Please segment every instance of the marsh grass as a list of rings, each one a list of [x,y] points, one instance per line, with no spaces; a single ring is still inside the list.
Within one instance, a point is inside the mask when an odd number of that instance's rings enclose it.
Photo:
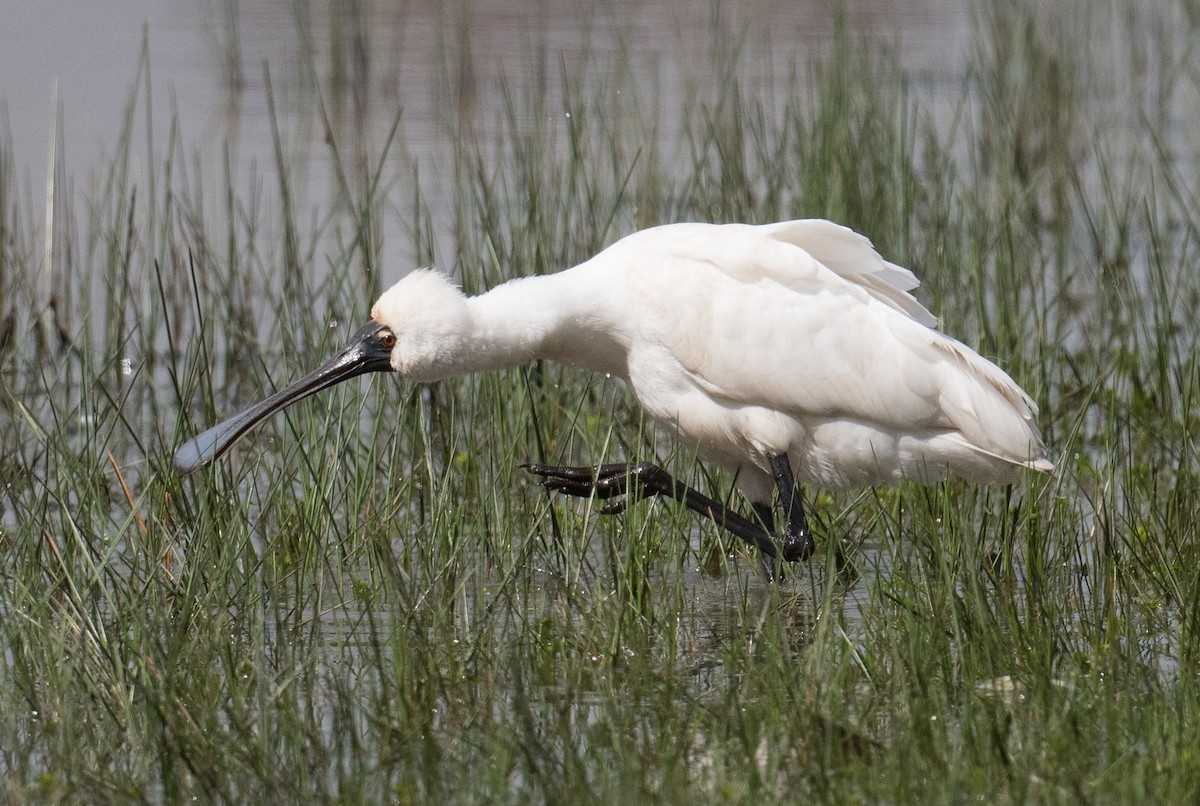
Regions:
[[[63,198],[55,317],[64,341],[40,349],[31,340],[39,213],[18,194],[9,147],[0,141],[0,313],[16,322],[1,358],[4,583],[1,589],[0,766],[11,801],[462,801],[1010,801],[1194,800],[1200,785],[1196,742],[1198,633],[1195,313],[1198,304],[1195,121],[1194,14],[1165,2],[1150,12],[998,4],[979,11],[970,74],[947,119],[932,118],[887,46],[849,29],[786,86],[751,92],[738,33],[714,21],[711,60],[726,81],[676,97],[649,95],[618,55],[568,67],[546,52],[539,70],[500,79],[503,115],[481,119],[468,102],[486,78],[449,43],[437,82],[448,109],[444,163],[429,167],[396,156],[396,120],[378,144],[353,140],[313,69],[303,106],[322,123],[338,191],[310,215],[282,116],[273,118],[278,157],[272,169],[241,178],[227,150],[216,173],[186,155],[182,131],[154,131],[148,62],[138,69],[117,148],[96,184]],[[756,559],[713,529],[662,503],[638,503],[614,519],[590,502],[550,500],[518,467],[527,459],[576,462],[655,457],[721,497],[732,487],[646,423],[619,382],[544,364],[422,388],[376,380],[324,394],[278,418],[213,468],[181,481],[168,468],[172,449],[198,429],[266,393],[337,347],[396,267],[393,252],[456,270],[469,291],[576,263],[633,228],[679,219],[768,221],[787,216],[829,216],[869,234],[886,255],[917,270],[946,329],[994,356],[1044,405],[1041,422],[1060,464],[1055,474],[997,490],[952,483],[835,496],[808,490],[823,543],[816,557],[777,586],[763,583]],[[1128,60],[1092,50],[1105,37],[1131,43]],[[401,221],[408,243],[383,243],[388,219]]]

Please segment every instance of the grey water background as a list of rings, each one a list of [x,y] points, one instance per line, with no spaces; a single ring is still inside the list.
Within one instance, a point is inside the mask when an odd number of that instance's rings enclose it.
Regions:
[[[288,0],[207,0],[195,3],[119,0],[107,3],[6,0],[0,4],[0,123],[9,131],[22,197],[43,205],[55,92],[61,103],[63,172],[75,190],[85,189],[115,152],[124,112],[145,54],[154,129],[164,147],[172,119],[177,121],[185,154],[217,172],[227,149],[240,175],[275,160],[265,80],[269,76],[289,156],[307,164],[307,203],[320,208],[335,191],[322,130],[303,101],[319,89],[334,121],[381,147],[398,112],[401,118],[392,158],[410,163],[437,162],[450,118],[470,113],[486,123],[504,114],[503,76],[527,76],[542,60],[568,69],[582,59],[623,58],[648,98],[676,99],[720,85],[722,67],[712,62],[712,16],[723,14],[738,37],[747,88],[783,85],[790,73],[829,49],[841,12],[849,28],[868,31],[896,51],[923,108],[937,113],[941,96],[954,97],[963,80],[971,28],[970,5],[950,0],[905,3],[858,0],[839,5],[810,1],[719,5],[703,0],[643,3],[620,0],[583,5],[567,2],[299,3]],[[441,55],[462,46],[479,78],[473,92],[457,101],[469,110],[445,108]],[[669,143],[676,133],[664,126],[657,135]],[[558,81],[549,81],[548,96],[562,92]]]

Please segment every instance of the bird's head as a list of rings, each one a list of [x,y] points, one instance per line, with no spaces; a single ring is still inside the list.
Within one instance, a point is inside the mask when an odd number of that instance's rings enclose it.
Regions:
[[[173,462],[175,471],[184,476],[218,458],[260,421],[321,390],[366,373],[394,371],[418,381],[433,380],[451,374],[446,367],[448,357],[462,354],[466,330],[467,306],[461,291],[443,274],[429,270],[417,270],[405,277],[381,296],[372,309],[372,319],[352,336],[348,346],[316,369],[262,401],[199,434],[178,449]]]
[[[396,339],[391,351],[391,368],[405,377],[420,382],[429,382],[460,374],[462,358],[470,353],[471,330],[466,300],[460,289],[443,273],[428,269],[417,269],[388,289],[374,304],[371,314],[373,321],[390,329]]]

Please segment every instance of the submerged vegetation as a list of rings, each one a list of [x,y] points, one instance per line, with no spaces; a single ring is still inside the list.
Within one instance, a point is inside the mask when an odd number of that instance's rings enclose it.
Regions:
[[[848,29],[777,87],[748,79],[761,55],[714,13],[707,62],[722,81],[667,93],[638,82],[619,42],[568,64],[545,45],[540,69],[490,80],[449,25],[435,79],[443,148],[428,159],[404,155],[400,112],[373,138],[329,101],[347,76],[311,74],[312,93],[291,100],[322,130],[336,190],[315,209],[304,200],[305,171],[266,73],[276,161],[244,177],[231,157],[190,156],[179,128],[152,131],[149,68],[138,70],[116,153],[85,192],[57,182],[52,224],[19,193],[11,152],[0,135],[0,456],[3,568],[0,590],[0,768],[10,800],[527,801],[1045,801],[1194,800],[1200,791],[1200,683],[1196,330],[1200,243],[1200,65],[1197,9],[1183,0],[1145,5],[979,4],[967,76],[935,94],[915,92],[891,44]],[[683,219],[759,221],[824,216],[856,228],[925,281],[919,293],[949,332],[996,358],[1042,405],[1041,422],[1059,469],[1008,488],[913,485],[836,497],[814,490],[818,554],[774,586],[738,542],[665,503],[639,503],[610,518],[589,502],[550,500],[518,464],[654,458],[718,496],[731,495],[731,479],[708,473],[645,422],[618,382],[546,364],[421,388],[377,379],[324,394],[276,419],[211,469],[182,480],[170,471],[172,450],[197,431],[310,367],[355,328],[378,292],[412,265],[435,263],[458,274],[468,291],[574,264],[634,228]],[[485,89],[500,98],[493,117],[471,103]]]

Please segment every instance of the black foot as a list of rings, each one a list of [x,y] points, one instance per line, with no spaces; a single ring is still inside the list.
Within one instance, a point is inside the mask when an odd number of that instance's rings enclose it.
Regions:
[[[783,559],[789,562],[799,562],[808,560],[815,550],[815,541],[807,530],[798,535],[787,535],[783,540],[782,553]]]
[[[645,462],[630,465],[607,464],[596,467],[580,467],[525,464],[526,469],[542,478],[543,485],[549,490],[579,497],[594,497],[605,501],[623,496],[625,500],[607,505],[602,511],[607,514],[620,512],[627,501],[656,496],[668,497],[680,502],[693,511],[711,520],[772,558],[778,554],[774,538],[768,529],[748,519],[721,503],[700,493],[674,478],[663,469],[650,463]]]
[[[630,489],[630,480],[660,469],[645,462],[637,465],[605,464],[597,467],[585,466],[555,466],[535,464],[522,464],[526,470],[541,477],[543,486],[550,491],[583,498],[592,497],[605,501],[628,495],[636,500],[656,493],[643,493],[644,485],[635,481]],[[624,510],[627,500],[616,500],[601,509],[604,514],[618,514]]]

